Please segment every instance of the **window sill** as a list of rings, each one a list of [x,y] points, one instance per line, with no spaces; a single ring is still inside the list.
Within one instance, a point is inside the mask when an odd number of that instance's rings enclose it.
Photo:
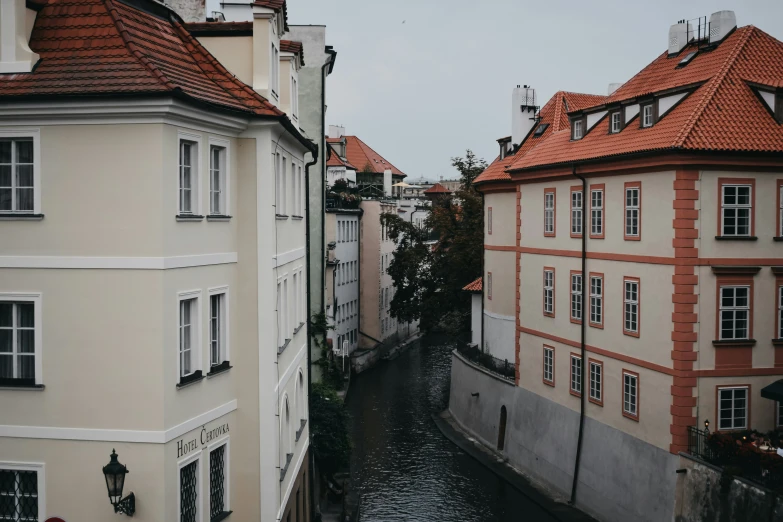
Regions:
[[[777,339],[772,339],[772,344],[775,346],[779,346],[777,347],[783,346],[783,338],[775,338]]]
[[[45,214],[15,213],[0,213],[0,221],[38,221],[43,220]]]
[[[210,371],[206,374],[207,378],[210,378],[221,374],[226,372],[232,368],[229,361],[224,361],[220,364],[211,366]]]
[[[275,216],[277,220],[286,220],[290,217],[288,215],[278,214],[275,215]]]
[[[580,398],[581,398],[581,393],[575,391],[571,389],[569,389],[570,396],[571,395]]]
[[[291,339],[285,339],[285,341],[283,345],[279,347],[278,348],[278,356],[282,354],[286,349],[290,343],[291,341]]]
[[[715,236],[715,239],[721,241],[756,241],[759,239],[755,236]]]
[[[0,383],[0,390],[13,390],[36,391],[43,391],[46,387],[42,384],[17,383],[9,382],[11,380],[7,380]]]
[[[783,242],[783,236],[775,236],[774,238],[773,236],[773,241],[778,242]]]
[[[602,329],[604,329],[604,325],[600,323],[596,323],[590,322],[588,323],[591,328]]]
[[[225,519],[230,515],[231,515],[233,511],[224,511],[210,519],[210,522],[217,522],[221,521]]]
[[[177,214],[176,217],[176,221],[183,222],[193,222],[202,221],[205,217],[202,215],[188,214]]]
[[[712,342],[713,346],[717,348],[724,347],[753,347],[756,343],[756,339],[730,339],[728,340],[713,340]]]
[[[296,433],[296,437],[295,439],[297,443],[300,439],[302,434],[307,423],[307,419],[303,419],[299,422],[301,422],[300,428]]]
[[[303,216],[295,215],[294,215],[291,217],[295,220],[303,220],[304,218]]]
[[[180,381],[176,386],[179,389],[181,389],[196,383],[204,379],[204,378],[200,369],[192,374],[185,377],[182,377]]]
[[[298,333],[302,328],[305,324],[306,323],[302,322],[294,329],[294,334]]]
[[[231,220],[232,216],[228,215],[224,215],[212,214],[206,217],[207,221],[220,222],[226,222]]]
[[[623,411],[622,413],[623,417],[624,417],[636,422],[639,422],[639,418],[638,415],[633,415]]]
[[[588,401],[591,403],[596,405],[602,407],[604,406],[603,401],[601,401],[588,397]]]
[[[281,483],[284,479],[290,464],[293,457],[293,453],[287,453],[286,456],[286,464],[280,470],[280,481]]]

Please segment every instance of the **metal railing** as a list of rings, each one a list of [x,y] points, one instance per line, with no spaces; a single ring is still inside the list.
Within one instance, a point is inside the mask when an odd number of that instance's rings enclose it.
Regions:
[[[508,361],[499,359],[486,352],[482,351],[479,347],[458,343],[457,350],[460,354],[472,362],[475,363],[507,380],[514,381],[516,374],[516,364]]]
[[[710,433],[707,429],[701,430],[694,426],[688,426],[688,453],[701,459],[710,462],[716,459],[714,452],[710,448],[707,442],[707,439]]]

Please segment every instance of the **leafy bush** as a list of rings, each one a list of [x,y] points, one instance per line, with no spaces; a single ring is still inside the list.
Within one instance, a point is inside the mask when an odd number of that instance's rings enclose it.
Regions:
[[[312,445],[314,456],[322,472],[328,476],[348,467],[351,451],[351,446],[348,429],[349,418],[343,402],[332,387],[325,383],[314,383],[310,395],[310,414]]]

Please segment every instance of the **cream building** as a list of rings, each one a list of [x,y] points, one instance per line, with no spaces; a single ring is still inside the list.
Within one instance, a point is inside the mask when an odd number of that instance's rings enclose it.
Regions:
[[[336,357],[348,357],[357,348],[359,340],[360,279],[360,223],[362,216],[362,209],[328,208],[325,213],[327,249],[328,253],[327,268],[326,315],[328,323],[334,327],[327,333]]]
[[[0,229],[0,471],[2,492],[0,519],[33,521],[55,516],[68,520],[105,520],[113,515],[102,470],[114,448],[128,470],[122,496],[133,495],[137,520],[309,520],[308,448],[305,217],[305,155],[317,150],[297,129],[295,91],[280,87],[293,84],[302,55],[276,55],[285,26],[284,6],[255,2],[252,23],[217,31],[209,24],[185,24],[164,5],[147,0],[129,3],[94,0],[26,3],[19,0],[0,0]],[[109,47],[111,59],[94,50]]]
[[[514,351],[518,370],[514,382],[487,376],[458,355],[454,357],[450,410],[477,437],[502,452],[512,463],[566,496],[576,492],[576,505],[604,520],[672,520],[679,451],[688,451],[688,428],[709,424],[711,430],[770,430],[783,425],[783,409],[764,389],[783,375],[780,337],[783,255],[779,245],[783,177],[780,91],[764,79],[783,58],[781,43],[753,26],[737,28],[733,12],[713,13],[710,32],[701,41],[688,42],[683,22],[670,28],[669,49],[633,78],[605,97],[558,92],[540,111],[528,88],[514,90],[512,137],[500,140],[500,157],[475,181],[485,194],[484,346],[494,355]],[[742,124],[728,113],[741,111]]]

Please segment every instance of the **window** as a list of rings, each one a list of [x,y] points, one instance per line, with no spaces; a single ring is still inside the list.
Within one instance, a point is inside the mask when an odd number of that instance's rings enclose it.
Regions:
[[[582,274],[571,272],[571,313],[570,317],[572,322],[581,323],[583,315],[582,306],[583,281]]]
[[[298,86],[296,78],[291,77],[291,98],[292,114],[294,118],[298,118]]]
[[[752,215],[753,187],[749,184],[721,184],[721,230],[720,235],[728,237],[748,237],[752,236]]]
[[[202,376],[199,363],[200,357],[199,348],[200,344],[199,340],[200,336],[198,297],[199,291],[180,293],[179,298],[179,384],[183,385],[198,379]]]
[[[723,430],[746,429],[748,426],[748,386],[740,386],[738,387],[732,387],[718,388],[718,429]]]
[[[488,272],[487,277],[487,296],[488,300],[492,300],[492,272]]]
[[[750,286],[720,286],[720,293],[719,311],[720,315],[720,335],[719,339],[723,340],[744,339],[749,339],[750,294]]]
[[[619,133],[622,128],[622,119],[621,121],[622,114],[620,111],[611,113],[610,120],[610,133]]]
[[[228,291],[227,287],[216,289],[210,289],[210,365],[212,369],[228,363]]]
[[[292,214],[299,217],[299,191],[298,178],[296,170],[296,164],[292,160],[291,165],[290,176],[291,180],[290,181],[292,202],[291,209]]]
[[[602,386],[603,383],[602,376],[603,363],[591,360],[589,362],[590,378],[589,401],[602,406],[603,405]]]
[[[582,392],[582,361],[580,356],[571,354],[570,359],[570,393],[574,395],[580,396]]]
[[[555,198],[556,196],[554,187],[551,189],[545,189],[544,199],[545,197],[544,206],[544,236],[555,236],[556,231],[555,226]]]
[[[492,207],[488,207],[487,212],[487,225],[488,235],[492,235]]]
[[[626,182],[625,189],[625,231],[624,235],[625,240],[640,240],[641,222],[641,187],[640,183],[636,182],[632,184]]]
[[[543,309],[544,315],[550,316],[554,317],[554,293],[555,275],[554,268],[544,268],[543,295]]]
[[[198,506],[199,488],[198,478],[199,474],[199,460],[196,456],[192,461],[180,466],[179,473],[179,502],[180,522],[200,522]]]
[[[270,85],[270,89],[274,97],[277,98],[277,94],[279,86],[279,65],[280,61],[279,56],[279,51],[273,42],[271,45],[271,66]]]
[[[35,210],[35,179],[34,141],[32,137],[0,138],[0,212],[23,213],[33,214]]]
[[[0,304],[0,385],[25,386],[34,386],[38,381],[36,377],[40,351],[37,347],[40,328],[36,320],[36,301],[8,301],[2,300]],[[7,299],[1,295],[0,299]]]
[[[580,140],[583,136],[583,120],[579,119],[575,119],[577,120],[573,120],[573,131],[572,140]]]
[[[590,237],[596,239],[604,239],[604,185],[596,185],[595,188],[591,187],[590,197],[591,213],[590,223],[591,223]]]
[[[591,274],[590,279],[590,325],[602,328],[603,326],[603,275],[595,275]]]
[[[299,190],[297,198],[298,209],[297,216],[302,217],[304,216],[305,210],[304,180],[303,175],[302,166],[298,164],[297,168],[298,186]]]
[[[544,346],[543,351],[543,382],[550,385],[554,386],[554,348],[546,346]]]
[[[623,370],[623,415],[632,419],[638,420],[638,373]]]
[[[581,237],[582,233],[583,217],[583,194],[580,187],[571,187],[571,237]]]
[[[624,333],[628,335],[639,336],[639,280],[627,278],[624,281]]]
[[[276,212],[277,216],[285,216],[285,176],[284,169],[285,159],[278,153],[275,154],[275,186],[276,190],[275,197]]]
[[[642,107],[642,111],[641,126],[645,128],[653,126],[654,121],[653,104],[647,104]]]
[[[783,180],[778,180],[777,183],[778,216],[777,223],[778,228],[777,233],[777,237],[779,238],[783,237]],[[783,100],[781,100],[781,104],[783,107]]]
[[[46,519],[45,508],[45,487],[44,468],[43,464],[21,464],[0,462],[0,520],[18,522],[41,522]]]
[[[783,402],[779,402],[777,403],[776,414],[776,427],[783,427]]]
[[[210,214],[215,215],[221,215],[226,214],[226,164],[227,160],[225,147],[213,146],[210,147]]]
[[[198,182],[197,179],[197,159],[198,149],[197,142],[184,140],[180,140],[179,163],[179,214],[192,214],[197,213]]]
[[[783,339],[783,286],[777,286],[777,305],[778,309],[777,312],[777,332],[776,339]]]
[[[213,448],[209,452],[209,501],[210,521],[214,521],[223,520],[229,513],[228,477],[230,476],[228,470],[230,465],[228,445],[228,440]]]
[[[551,124],[547,123],[542,123],[540,124],[539,124],[534,133],[534,137],[540,137],[546,130],[549,126]]]

